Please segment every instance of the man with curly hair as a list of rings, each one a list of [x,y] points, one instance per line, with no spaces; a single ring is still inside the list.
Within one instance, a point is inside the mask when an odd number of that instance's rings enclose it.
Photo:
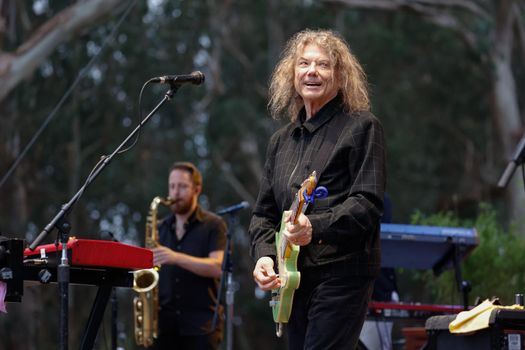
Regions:
[[[365,317],[374,281],[380,267],[380,227],[386,178],[383,130],[379,121],[369,111],[368,87],[363,69],[344,40],[338,33],[327,30],[302,30],[289,40],[271,78],[269,109],[274,119],[285,115],[291,121],[274,134],[269,141],[267,156],[258,197],[250,224],[251,254],[256,262],[253,272],[254,280],[260,288],[267,291],[279,288],[282,282],[276,270],[275,232],[281,222],[281,214],[289,208],[304,179],[315,170],[318,175],[318,185],[328,188],[328,197],[313,202],[304,214],[299,214],[296,223],[288,222],[284,233],[289,243],[300,246],[298,268],[301,273],[300,284],[294,295],[291,314],[287,328],[289,349],[354,349]]]

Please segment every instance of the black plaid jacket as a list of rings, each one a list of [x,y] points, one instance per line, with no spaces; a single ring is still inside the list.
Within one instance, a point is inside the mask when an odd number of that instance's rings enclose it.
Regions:
[[[311,244],[301,247],[298,269],[336,263],[352,275],[376,275],[380,265],[379,234],[386,178],[383,130],[379,121],[369,112],[348,114],[344,112],[341,97],[337,96],[306,122],[304,107],[297,121],[290,123],[276,132],[270,139],[258,198],[254,208],[249,230],[251,239],[251,256],[256,260],[263,256],[276,257],[274,234],[280,223],[282,212],[288,210],[301,184],[314,169],[318,174],[318,185],[328,188],[328,196],[323,199],[317,199],[305,213],[311,222],[313,230]]]

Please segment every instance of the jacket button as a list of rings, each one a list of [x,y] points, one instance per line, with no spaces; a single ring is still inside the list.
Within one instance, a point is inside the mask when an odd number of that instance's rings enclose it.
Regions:
[[[322,244],[323,242],[321,238],[318,242],[318,244]]]

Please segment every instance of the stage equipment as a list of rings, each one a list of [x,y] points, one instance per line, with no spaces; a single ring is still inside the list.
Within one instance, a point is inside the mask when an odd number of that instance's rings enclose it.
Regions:
[[[196,85],[200,85],[205,81],[205,77],[203,73],[199,71],[195,71],[190,74],[182,75],[169,75],[158,77],[153,78],[148,81],[152,83],[169,84],[182,85],[180,84],[190,83]]]
[[[480,330],[468,335],[453,334],[449,332],[448,326],[456,317],[456,315],[437,316],[431,317],[427,320],[425,326],[428,337],[427,350],[447,350],[451,349],[480,350],[499,350],[503,349],[512,350],[519,350],[523,349],[523,345],[525,332],[525,310],[493,309],[490,315],[489,322],[489,328]]]
[[[519,142],[515,149],[513,158],[509,162],[506,168],[500,178],[498,182],[498,187],[505,188],[510,180],[514,173],[516,168],[524,163],[525,159],[525,134]]]
[[[60,261],[58,268],[58,277],[60,308],[59,321],[60,335],[59,350],[68,350],[68,321],[69,299],[69,289],[70,267],[67,255],[66,246],[68,242],[71,226],[67,217],[73,206],[88,187],[111,161],[115,155],[122,153],[130,149],[135,143],[131,142],[138,134],[140,130],[160,108],[166,101],[171,100],[182,84],[172,81],[168,81],[170,88],[165,94],[163,99],[157,104],[147,116],[140,120],[139,124],[109,156],[104,155],[93,169],[81,187],[75,194],[66,204],[62,205],[60,210],[46,226],[29,246],[30,250],[34,250],[50,232],[57,229],[58,233],[57,240],[61,242],[63,248]],[[201,72],[199,75],[204,81],[204,76]],[[143,85],[143,88],[150,83],[150,80]]]
[[[468,293],[470,289],[470,283],[462,278],[460,263],[479,243],[477,232],[474,228],[466,228],[397,224],[381,224],[381,263],[382,267],[418,269],[432,269],[436,276],[447,269],[453,268],[458,289],[463,295],[464,309],[468,308]]]
[[[248,202],[244,201],[241,203],[224,208],[216,212],[217,215],[222,215],[227,216],[228,225],[226,246],[222,267],[222,273],[220,278],[216,305],[214,315],[212,321],[211,332],[216,329],[219,310],[224,282],[224,278],[226,278],[226,293],[225,297],[226,311],[226,350],[233,350],[233,328],[234,306],[234,299],[236,290],[238,290],[238,283],[234,283],[233,278],[233,266],[232,243],[232,239],[234,228],[238,223],[238,219],[235,215],[237,211],[247,208],[250,206]]]
[[[121,243],[110,241],[82,239],[70,239],[65,248],[68,257],[71,262],[69,283],[97,286],[98,290],[81,340],[80,349],[85,350],[93,348],[97,333],[103,318],[104,312],[112,291],[113,287],[123,287],[132,288],[134,279],[133,270],[153,268],[153,255],[151,250]],[[22,273],[14,277],[14,282],[24,281],[38,281],[44,284],[58,281],[61,245],[48,244],[36,247],[35,250],[25,249],[24,254]]]

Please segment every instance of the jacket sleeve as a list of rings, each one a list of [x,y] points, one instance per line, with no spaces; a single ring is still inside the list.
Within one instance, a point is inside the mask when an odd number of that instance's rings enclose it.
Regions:
[[[251,239],[250,254],[255,261],[264,256],[269,256],[273,258],[276,256],[275,239],[275,232],[280,222],[280,211],[273,192],[273,173],[275,157],[279,142],[278,132],[271,137],[267,150],[266,160],[261,181],[258,197],[253,211],[249,229],[249,234]]]
[[[386,178],[384,140],[383,129],[379,121],[372,115],[368,113],[357,117],[361,119],[345,130],[343,146],[349,148],[347,163],[348,174],[350,178],[348,186],[343,195],[337,198],[331,206],[322,212],[309,214],[308,217],[312,225],[313,234],[313,241],[319,243],[325,240],[335,242],[349,242],[349,238],[359,236],[363,238],[377,231],[382,213]]]

